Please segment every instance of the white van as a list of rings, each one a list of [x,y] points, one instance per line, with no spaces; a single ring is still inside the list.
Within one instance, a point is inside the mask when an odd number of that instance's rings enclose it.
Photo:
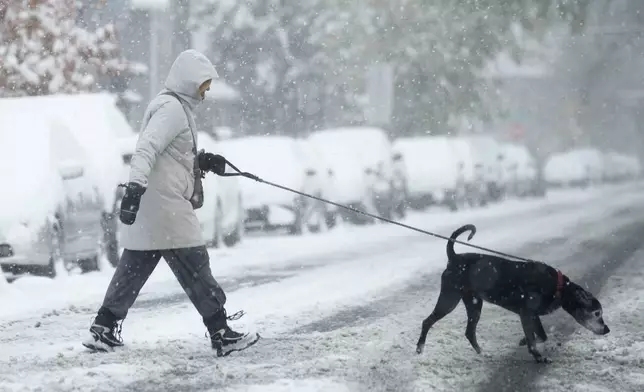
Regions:
[[[337,186],[337,200],[342,203],[368,212],[386,217],[393,217],[396,209],[395,202],[398,198],[396,194],[405,190],[395,188],[393,161],[394,152],[390,141],[387,135],[382,129],[370,127],[348,127],[322,130],[314,132],[308,138],[309,142],[321,151],[328,157],[327,161],[332,165]],[[374,221],[361,215],[342,210],[343,217],[355,223],[364,223]]]
[[[416,208],[423,208],[433,204],[444,205],[454,211],[463,206],[465,191],[465,180],[462,168],[462,163],[450,139],[444,136],[421,136],[401,138],[394,141],[394,150],[402,154],[408,179],[407,190],[410,204]]]
[[[294,138],[283,136],[251,136],[227,140],[225,146],[224,156],[241,170],[249,172],[274,183],[321,197],[323,184],[316,176],[315,167],[310,164],[301,145]],[[246,230],[261,230],[265,231],[284,228],[291,234],[298,235],[304,232],[321,230],[319,226],[324,220],[324,211],[317,208],[318,204],[309,199],[290,192],[244,178],[240,182],[244,207],[246,211],[245,224]]]

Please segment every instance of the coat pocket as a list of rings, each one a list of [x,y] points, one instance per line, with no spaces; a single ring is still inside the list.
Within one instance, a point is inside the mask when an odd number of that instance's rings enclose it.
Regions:
[[[188,170],[184,171],[184,176],[186,185],[185,188],[183,195],[186,200],[190,200],[194,192],[195,186],[195,181],[194,177]]]

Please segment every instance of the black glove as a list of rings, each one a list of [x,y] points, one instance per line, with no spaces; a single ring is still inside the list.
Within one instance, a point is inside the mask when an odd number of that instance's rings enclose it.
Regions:
[[[135,221],[139,208],[142,195],[146,192],[146,187],[134,182],[130,182],[125,185],[125,194],[121,202],[120,213],[120,219],[123,224],[128,225],[132,225]]]
[[[198,163],[199,169],[205,172],[211,172],[220,175],[224,174],[226,169],[226,161],[224,157],[220,155],[216,154],[208,153],[201,151],[198,155]]]

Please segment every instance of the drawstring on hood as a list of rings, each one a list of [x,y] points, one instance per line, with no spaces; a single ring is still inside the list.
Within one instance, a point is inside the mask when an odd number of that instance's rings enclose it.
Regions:
[[[218,75],[214,67],[208,58],[201,53],[193,49],[189,49],[179,54],[172,65],[165,83],[165,88],[169,91],[176,93],[189,104],[192,110],[202,101],[198,91],[201,84],[210,79],[217,79]]]

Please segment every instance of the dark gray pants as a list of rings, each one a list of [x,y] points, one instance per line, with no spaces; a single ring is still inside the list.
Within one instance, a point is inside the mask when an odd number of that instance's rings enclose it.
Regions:
[[[141,289],[156,267],[161,257],[165,259],[182,287],[195,307],[204,319],[208,319],[224,307],[226,300],[226,296],[222,288],[213,277],[210,268],[208,251],[204,245],[199,247],[152,251],[144,251],[124,250],[108,288],[103,303],[103,307],[111,311],[119,320],[125,318],[130,308],[135,301]]]

